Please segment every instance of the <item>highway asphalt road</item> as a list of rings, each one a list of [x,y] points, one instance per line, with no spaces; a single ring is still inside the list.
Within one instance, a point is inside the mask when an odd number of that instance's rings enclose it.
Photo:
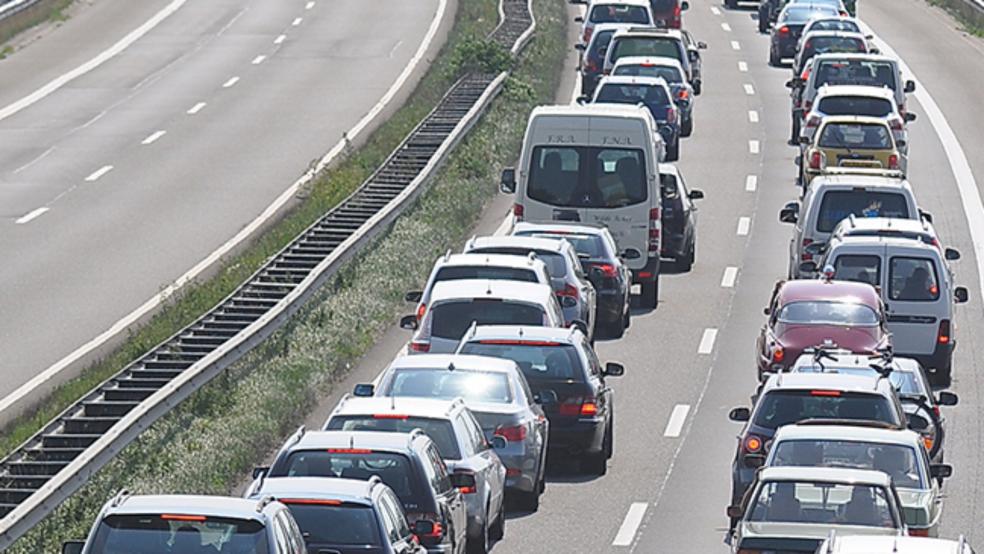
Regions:
[[[0,348],[3,360],[0,399],[95,337],[153,297],[244,229],[293,184],[311,163],[324,155],[384,97],[398,79],[411,85],[442,43],[455,11],[456,1],[318,0],[101,0],[0,63],[0,276]],[[101,55],[105,63],[68,81],[66,75]],[[116,46],[133,32],[143,33],[121,50]],[[389,106],[394,106],[410,87],[404,87]],[[43,87],[60,79],[63,86],[47,90]]]
[[[762,312],[776,280],[786,276],[786,254],[791,228],[778,222],[779,207],[796,198],[794,148],[785,145],[789,134],[788,70],[766,66],[768,37],[757,33],[751,9],[727,10],[717,1],[693,0],[684,24],[710,47],[704,54],[704,94],[697,99],[695,136],[683,141],[680,164],[690,187],[703,189],[708,197],[701,201],[697,264],[690,274],[664,275],[659,308],[653,312],[637,311],[624,339],[597,344],[601,359],[625,362],[626,376],[611,380],[616,393],[615,454],[606,477],[592,478],[559,464],[552,472],[538,513],[510,513],[504,540],[495,546],[494,552],[627,552],[679,554],[725,552],[726,507],[730,500],[730,465],[740,427],[726,420],[729,408],[747,404],[755,386],[754,341],[764,320]],[[984,330],[977,255],[950,160],[962,149],[979,184],[984,184],[984,134],[984,115],[973,102],[984,85],[984,41],[965,37],[946,15],[921,0],[863,0],[860,15],[905,60],[924,88],[908,104],[920,119],[910,126],[910,178],[922,207],[933,214],[942,241],[961,250],[965,257],[954,265],[958,283],[971,289],[971,302],[959,307],[954,391],[960,395],[961,405],[948,410],[947,462],[954,465],[955,476],[947,481],[942,536],[955,537],[963,533],[980,549],[984,543],[984,531],[979,525],[984,507],[984,428],[981,408],[984,380],[976,371],[983,357],[977,343]],[[387,332],[376,347],[309,419],[309,425],[321,425],[339,396],[358,382],[370,381],[410,337],[396,327]],[[476,232],[491,233],[501,221],[511,199],[502,194],[488,211]],[[940,141],[947,132],[941,121],[931,121],[924,99],[932,98],[960,144]],[[963,175],[964,195],[974,196],[973,175]],[[739,233],[740,218],[749,218],[748,234]],[[573,82],[558,97],[570,100]],[[737,268],[737,280],[727,279],[728,268]],[[573,76],[573,57],[566,62]],[[974,224],[984,224],[983,212]]]

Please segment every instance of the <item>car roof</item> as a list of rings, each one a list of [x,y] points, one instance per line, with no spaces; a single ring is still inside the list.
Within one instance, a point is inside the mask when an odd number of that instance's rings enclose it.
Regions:
[[[804,301],[835,301],[861,303],[879,311],[881,303],[880,296],[874,287],[866,283],[820,279],[798,279],[784,282],[779,291],[779,304],[784,305],[791,302]]]
[[[405,453],[411,451],[411,442],[413,435],[409,433],[403,433],[376,431],[350,431],[333,430],[329,431],[306,431],[294,442],[289,445],[287,450],[291,452],[304,450],[327,449],[368,449],[373,450]]]
[[[576,327],[567,328],[501,325],[487,325],[485,326],[477,326],[470,330],[463,339],[468,342],[475,342],[485,340],[547,341],[556,343],[576,345],[580,343],[579,338],[584,336]]]
[[[409,356],[401,356],[392,361],[387,370],[400,369],[416,369],[454,368],[459,370],[493,372],[514,373],[518,367],[514,361],[501,358],[461,354],[421,354]]]
[[[498,299],[547,305],[554,292],[547,284],[506,280],[465,279],[461,280],[442,281],[435,284],[431,293],[431,306],[443,301],[478,299]]]
[[[561,253],[565,248],[565,242],[561,237],[555,238],[531,237],[507,235],[497,235],[495,236],[489,236],[475,237],[469,240],[465,248],[466,252],[477,249],[486,248],[517,248],[528,249],[531,251],[545,251]]]
[[[508,267],[522,269],[530,269],[542,261],[528,256],[505,254],[469,253],[462,254],[453,254],[440,258],[437,263],[442,266],[483,266]]]
[[[667,82],[662,77],[648,76],[622,75],[608,75],[601,80],[598,85],[599,88],[605,84],[620,85],[638,85],[651,86],[668,87]]]
[[[905,178],[898,176],[881,175],[861,172],[831,172],[818,175],[810,182],[810,187],[813,191],[822,186],[827,187],[884,187],[907,188],[911,190],[911,186]]]
[[[599,236],[604,234],[605,227],[598,225],[583,223],[545,223],[519,222],[513,226],[513,233],[524,232],[538,232],[546,234],[550,233],[567,234],[581,234]]]
[[[888,125],[883,118],[867,116],[849,115],[832,115],[824,117],[822,122],[824,125],[846,123],[852,123],[888,127]]]
[[[417,397],[358,397],[350,395],[345,395],[332,412],[331,416],[386,414],[403,414],[411,416],[438,419],[448,419],[454,411],[463,408],[465,405],[462,399],[449,400]]]
[[[625,56],[618,59],[615,64],[616,67],[623,65],[641,65],[664,66],[671,66],[681,71],[683,70],[682,65],[677,59],[664,56]]]
[[[905,536],[843,536],[835,535],[833,542],[825,552],[832,554],[966,554],[971,552],[970,546],[963,542],[943,539]]]
[[[894,236],[880,236],[876,235],[868,236],[847,235],[840,238],[838,243],[831,248],[831,252],[836,247],[851,247],[855,248],[872,247],[890,247],[894,249],[905,249],[923,251],[927,251],[935,253],[939,252],[938,248],[922,241],[909,238]]]
[[[267,477],[262,480],[258,489],[251,497],[255,498],[269,496],[279,499],[284,498],[313,499],[331,499],[357,503],[371,505],[372,489],[380,485],[382,481],[326,477]]]
[[[879,471],[842,468],[818,467],[774,466],[760,468],[758,475],[759,482],[782,481],[791,481],[837,483],[878,486],[889,488],[892,485],[889,475]]]
[[[582,104],[538,106],[531,113],[531,120],[539,115],[578,116],[636,118],[651,119],[649,110],[643,106],[633,104],[603,103],[595,104],[594,103]],[[503,238],[501,237],[483,237],[477,240],[485,238]]]
[[[838,227],[849,228],[853,230],[898,231],[933,234],[933,230],[929,223],[922,220],[885,217],[848,217],[838,223]]]
[[[614,38],[626,35],[635,35],[657,37],[668,37],[676,39],[683,40],[683,35],[681,31],[677,29],[658,28],[658,27],[635,25],[623,30],[617,31]],[[648,5],[649,0],[640,0]]]
[[[781,373],[770,375],[764,387],[766,391],[775,389],[790,390],[835,390],[845,392],[879,395],[889,394],[893,389],[889,380],[873,376],[852,375],[831,373]]]
[[[773,440],[773,447],[782,440],[856,441],[898,445],[903,446],[918,447],[922,438],[916,433],[907,429],[891,429],[882,427],[859,425],[810,425],[792,424],[780,427]]]
[[[107,515],[131,514],[135,515],[148,514],[174,514],[201,515],[209,517],[221,517],[264,522],[263,511],[265,505],[259,501],[234,497],[198,495],[135,495],[133,496],[121,496],[110,504]]]
[[[881,54],[865,53],[833,53],[829,52],[815,55],[814,58],[816,64],[824,61],[851,60],[857,60],[883,62],[888,62],[897,65],[896,60],[889,56]]]
[[[894,93],[890,88],[879,86],[840,84],[833,85],[827,84],[823,84],[818,90],[817,98],[831,96],[862,96],[877,97],[892,100],[894,99]]]

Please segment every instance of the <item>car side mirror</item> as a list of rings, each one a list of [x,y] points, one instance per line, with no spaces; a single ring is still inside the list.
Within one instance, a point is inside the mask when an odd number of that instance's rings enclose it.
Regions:
[[[270,468],[267,466],[254,467],[252,474],[252,478],[255,480],[266,476]]]
[[[684,0],[681,4],[680,7],[681,11],[686,11],[690,9],[690,5],[688,1]]]
[[[704,199],[705,195],[703,191],[699,189],[694,189],[689,191],[688,196],[691,200],[697,200]]]
[[[416,315],[409,315],[403,316],[400,320],[400,328],[407,330],[418,330],[419,324]]]
[[[911,414],[906,414],[907,426],[910,430],[917,432],[922,432],[930,428],[930,422],[925,418],[917,414]]]
[[[729,419],[734,422],[745,422],[749,421],[750,417],[750,409],[746,407],[737,407],[732,409],[729,413]]]
[[[572,321],[572,325],[573,325],[586,336],[588,335],[588,327],[585,321],[580,319],[576,319]],[[566,298],[571,298],[569,297],[563,297]],[[570,299],[573,300],[573,298]]]
[[[616,377],[624,375],[625,369],[623,365],[619,363],[613,362],[608,362],[605,367],[603,374],[606,376]]]
[[[434,534],[435,528],[435,524],[433,521],[420,519],[414,522],[413,527],[413,534],[419,537],[424,536],[428,536]]]
[[[767,307],[763,308],[763,315],[770,316],[772,311],[770,307]]]
[[[905,83],[904,88],[904,92],[907,93],[911,93],[915,92],[916,88],[916,84],[915,81],[911,80],[907,80]]]
[[[556,392],[552,390],[547,389],[534,393],[533,398],[534,402],[540,405],[544,406],[556,404],[558,402],[558,398]]]
[[[370,397],[374,396],[375,390],[375,385],[371,383],[359,383],[361,384],[356,384],[353,390],[353,395],[357,397]]]
[[[797,202],[789,202],[779,211],[779,218],[780,222],[794,224],[798,222],[798,214],[800,207]]]
[[[809,274],[818,272],[818,264],[814,261],[804,261],[799,264],[799,269],[800,273],[804,273]]]
[[[743,512],[740,506],[732,505],[733,506],[728,506],[727,511],[727,517],[734,519],[739,519],[743,516]]]
[[[955,393],[947,391],[941,391],[938,396],[937,403],[942,406],[957,406],[959,398]]]
[[[824,242],[814,242],[804,247],[804,253],[809,254],[813,256],[820,256],[824,254],[828,245]]]
[[[946,260],[953,261],[959,260],[962,257],[959,251],[953,248],[946,248],[944,252],[945,258]]]
[[[410,291],[405,294],[404,299],[406,302],[415,303],[419,302],[422,297],[423,291]]]
[[[807,136],[799,136],[798,139],[799,144],[804,145],[809,145],[811,142],[811,138]],[[899,141],[900,143],[904,141]]]
[[[586,50],[587,46],[588,45],[581,43],[579,43],[574,45],[574,49],[582,52]]]
[[[698,41],[697,45],[698,49],[707,49],[708,47],[707,43],[702,41]]]
[[[907,112],[904,117],[905,121],[908,122],[912,122],[916,120],[917,118],[917,114],[909,112]]]
[[[582,23],[584,22],[584,18],[582,16],[578,16],[574,18],[574,21],[578,23]]]
[[[577,97],[576,102],[581,105],[583,105],[587,104],[591,102],[591,97],[586,95],[582,95]]]
[[[956,287],[954,291],[954,298],[956,303],[966,303],[969,299],[969,295],[968,291],[966,287]]]
[[[630,248],[624,251],[621,255],[622,258],[626,260],[633,260],[640,259],[642,256],[638,250]]]
[[[953,469],[951,465],[947,464],[930,464],[930,470],[931,476],[936,479],[945,479],[950,478],[953,474]]]
[[[68,541],[63,544],[61,550],[62,554],[81,554],[84,548],[85,543],[81,541]]]
[[[500,190],[505,193],[514,193],[516,189],[516,181],[515,168],[506,168],[502,170],[500,182]]]
[[[919,212],[920,217],[925,221],[932,224],[933,222],[933,215],[930,213],[920,209]]]
[[[465,494],[476,492],[477,486],[477,482],[474,473],[466,472],[455,472],[450,475],[450,480],[453,486]]]

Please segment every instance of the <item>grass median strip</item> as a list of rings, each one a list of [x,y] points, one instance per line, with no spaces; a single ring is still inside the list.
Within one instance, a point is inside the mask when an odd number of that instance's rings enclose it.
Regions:
[[[419,284],[430,269],[430,261],[465,238],[496,189],[498,168],[513,162],[519,150],[529,111],[537,104],[551,102],[558,83],[566,50],[566,9],[563,0],[535,0],[538,31],[499,98],[456,151],[419,203],[370,249],[347,265],[288,326],[147,430],[83,488],[10,549],[11,553],[56,552],[62,540],[83,537],[103,502],[123,486],[135,492],[227,493],[289,433],[364,353],[405,308],[402,292]],[[486,4],[494,9],[494,1],[474,1],[461,4]]]

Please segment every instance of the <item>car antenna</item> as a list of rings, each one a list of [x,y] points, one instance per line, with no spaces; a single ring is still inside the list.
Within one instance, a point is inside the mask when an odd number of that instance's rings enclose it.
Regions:
[[[396,410],[395,403],[395,395],[390,395],[391,403],[391,411],[395,411]]]
[[[448,366],[448,370],[449,372],[453,372],[457,369],[456,368],[453,362],[450,362]]]
[[[349,447],[350,449],[354,449],[354,436],[350,434],[350,442]]]

